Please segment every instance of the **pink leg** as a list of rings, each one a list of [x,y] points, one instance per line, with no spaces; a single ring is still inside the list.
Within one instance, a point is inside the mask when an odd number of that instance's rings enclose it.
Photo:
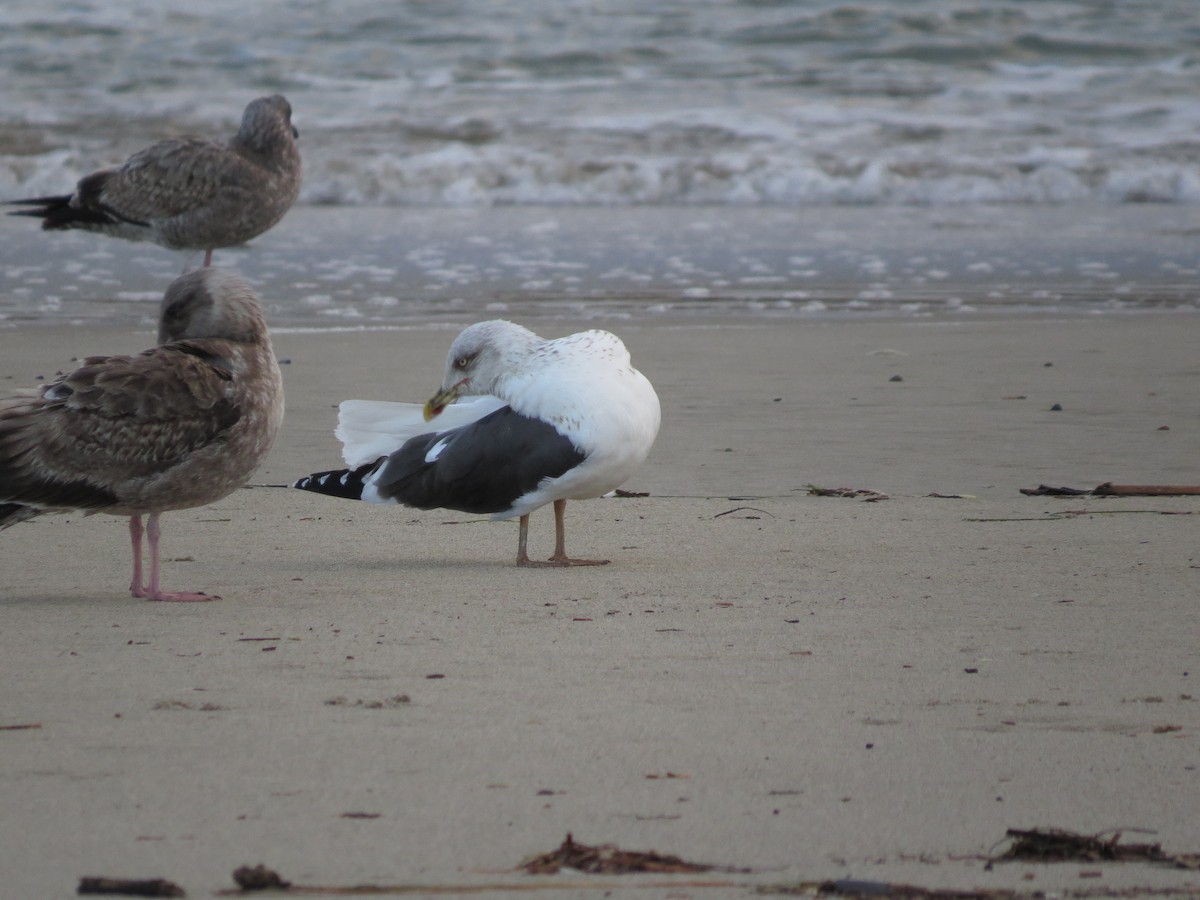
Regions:
[[[556,535],[556,546],[553,556],[547,561],[531,561],[525,553],[528,515],[521,518],[521,531],[519,542],[517,565],[531,567],[595,566],[608,564],[609,560],[576,559],[567,556],[565,549],[565,527],[564,516],[566,504],[566,499],[554,500]]]
[[[153,513],[148,516],[147,528],[148,542],[151,555],[151,562],[150,581],[144,594],[149,600],[164,601],[175,601],[186,602],[215,600],[221,598],[200,592],[166,592],[161,590],[159,585],[160,567],[160,559],[159,540],[161,531],[159,523],[159,513]]]
[[[206,249],[203,266],[206,267],[210,267],[213,253],[213,248]]]
[[[142,560],[142,541],[143,529],[140,515],[130,516],[129,523],[129,530],[132,547],[133,569],[130,591],[133,597],[146,597],[143,587]]]

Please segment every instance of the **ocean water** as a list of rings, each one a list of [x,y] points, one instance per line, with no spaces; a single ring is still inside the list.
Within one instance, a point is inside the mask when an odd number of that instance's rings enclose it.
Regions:
[[[60,191],[80,176],[167,134],[231,134],[246,102],[269,91],[286,93],[295,108],[305,166],[304,205],[465,206],[532,205],[895,205],[1199,203],[1200,191],[1200,4],[1193,0],[785,0],[434,0],[390,4],[361,0],[65,0],[6,0],[0,7],[0,198]]]
[[[298,208],[249,247],[218,251],[217,262],[251,278],[269,304],[274,324],[382,328],[410,322],[458,322],[496,313],[515,317],[968,315],[1022,312],[1197,311],[1200,220],[1200,3],[1195,0],[727,0],[434,0],[389,4],[359,0],[63,0],[6,0],[0,7],[0,199],[64,192],[81,176],[167,135],[231,135],[248,100],[281,91],[293,102],[305,169]],[[0,217],[0,330],[37,322],[152,322],[163,286],[189,262],[185,255],[83,234],[42,234],[31,220]]]

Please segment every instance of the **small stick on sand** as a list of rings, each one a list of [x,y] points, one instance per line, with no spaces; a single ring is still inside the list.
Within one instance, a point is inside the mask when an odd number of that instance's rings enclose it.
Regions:
[[[1200,495],[1200,485],[1122,485],[1106,482],[1096,487],[1092,493],[1101,496],[1159,496]]]

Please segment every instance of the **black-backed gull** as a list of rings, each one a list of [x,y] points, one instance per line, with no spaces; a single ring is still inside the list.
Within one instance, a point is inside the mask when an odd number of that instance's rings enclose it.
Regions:
[[[632,366],[623,341],[607,331],[591,330],[549,341],[509,321],[493,320],[470,325],[459,334],[449,350],[441,390],[425,405],[350,400],[341,404],[337,432],[348,468],[318,473],[299,479],[294,487],[340,497],[426,509],[443,508],[490,515],[495,519],[520,518],[517,564],[521,566],[603,565],[607,560],[574,559],[566,554],[563,516],[567,501],[599,497],[622,484],[649,453],[660,426],[660,402],[650,382]],[[527,551],[528,517],[534,510],[553,502],[556,525],[556,549],[548,561],[530,561]],[[441,415],[442,427],[431,432],[426,421]]]

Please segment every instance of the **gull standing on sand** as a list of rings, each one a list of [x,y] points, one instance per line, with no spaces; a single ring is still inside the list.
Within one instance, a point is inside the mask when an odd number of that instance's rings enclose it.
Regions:
[[[423,509],[442,508],[492,515],[494,520],[520,516],[517,566],[602,565],[609,561],[568,558],[565,547],[564,512],[567,500],[598,497],[618,487],[647,456],[660,426],[660,402],[650,382],[633,366],[622,340],[607,331],[592,330],[549,341],[512,322],[494,320],[473,324],[462,331],[450,347],[441,390],[425,405],[350,400],[340,404],[338,434],[349,469],[318,473],[296,481],[295,488],[377,503],[395,503]],[[556,527],[556,549],[548,561],[531,561],[526,553],[529,513],[553,502]],[[445,428],[430,433],[425,422],[444,413]],[[455,404],[460,396],[482,395]]]
[[[214,268],[199,268],[173,281],[162,300],[158,346],[134,356],[88,357],[79,368],[44,386],[0,398],[0,529],[43,513],[77,510],[128,516],[133,558],[132,595],[153,600],[191,601],[216,599],[204,593],[162,591],[160,584],[159,516],[165,511],[197,507],[217,501],[241,486],[268,454],[281,424],[284,408],[282,379],[256,293],[242,279]],[[142,559],[143,514],[150,553],[149,582],[143,583]]]
[[[298,196],[301,179],[301,165],[290,103],[281,94],[255,99],[245,108],[239,132],[226,144],[194,136],[163,140],[135,154],[118,167],[95,172],[80,179],[73,194],[7,201],[11,204],[33,207],[10,214],[41,217],[44,230],[82,229],[134,241],[149,240],[173,250],[205,250],[204,266],[210,266],[214,249],[239,245],[267,231],[283,217]]]

